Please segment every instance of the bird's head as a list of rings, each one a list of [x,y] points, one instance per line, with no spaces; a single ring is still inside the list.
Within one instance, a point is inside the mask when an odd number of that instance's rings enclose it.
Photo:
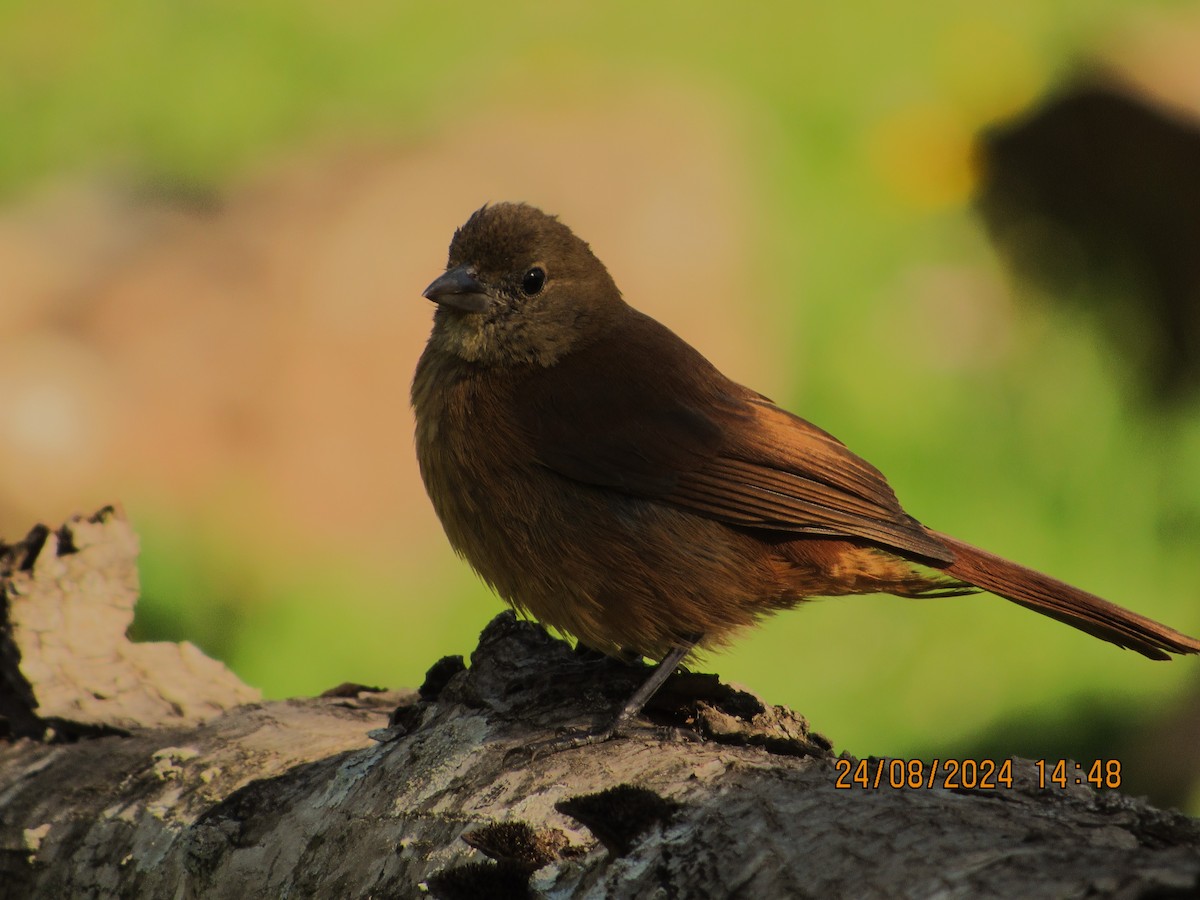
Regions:
[[[533,363],[549,367],[572,350],[600,336],[624,306],[614,282],[588,245],[555,217],[522,203],[500,203],[481,207],[456,232],[451,242],[446,272],[427,287],[422,295],[438,304],[430,342],[434,346],[481,365],[506,366]]]

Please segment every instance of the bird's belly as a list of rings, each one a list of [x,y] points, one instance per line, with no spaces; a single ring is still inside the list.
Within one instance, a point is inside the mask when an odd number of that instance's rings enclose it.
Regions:
[[[781,606],[779,564],[757,542],[721,524],[661,504],[578,483],[536,466],[508,469],[496,463],[485,471],[436,472],[443,489],[430,492],[452,545],[507,602],[550,626],[607,653],[630,648],[651,656],[660,656],[680,641],[704,634],[706,644],[719,643],[763,612]]]

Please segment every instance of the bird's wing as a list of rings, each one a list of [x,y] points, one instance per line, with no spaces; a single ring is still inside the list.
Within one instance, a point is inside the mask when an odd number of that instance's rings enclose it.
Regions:
[[[518,408],[538,463],[570,479],[669,504],[727,524],[784,533],[829,535],[861,538],[935,562],[952,562],[953,553],[903,510],[881,473],[823,430],[777,407],[767,399],[725,378],[691,347],[655,321],[639,316],[634,325],[564,358],[557,365],[530,378],[520,389]]]

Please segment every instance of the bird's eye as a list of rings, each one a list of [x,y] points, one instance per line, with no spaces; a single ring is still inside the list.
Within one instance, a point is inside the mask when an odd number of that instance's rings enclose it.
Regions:
[[[545,283],[546,277],[545,271],[541,268],[535,266],[526,271],[522,279],[521,288],[523,293],[527,296],[531,297],[537,295],[542,289]]]

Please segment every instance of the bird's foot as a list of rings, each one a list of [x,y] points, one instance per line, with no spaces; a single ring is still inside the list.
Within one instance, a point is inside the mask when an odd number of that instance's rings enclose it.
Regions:
[[[569,729],[555,736],[510,750],[508,756],[522,755],[530,762],[556,753],[605,743],[611,740],[628,736],[633,720],[619,717],[605,726],[591,729]],[[697,741],[703,740],[697,733],[689,729],[672,726],[655,726],[649,729],[656,739],[666,742]],[[643,726],[642,731],[648,730]]]
[[[539,758],[560,752],[603,743],[620,736],[618,721],[614,720],[605,726],[591,729],[571,729],[560,733],[555,736],[511,749],[506,756],[511,757],[521,756],[531,762]]]

